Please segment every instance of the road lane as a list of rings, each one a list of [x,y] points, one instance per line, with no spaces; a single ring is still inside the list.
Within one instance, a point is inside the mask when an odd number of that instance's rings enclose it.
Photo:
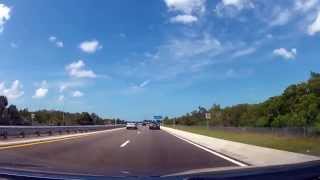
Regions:
[[[141,132],[140,136],[133,137],[130,139],[131,143],[123,149],[123,156],[121,157],[123,163],[119,164],[119,166],[126,167],[125,171],[126,171],[133,175],[140,174],[138,175],[150,174],[154,175],[165,174],[184,171],[194,169],[198,169],[212,167],[220,167],[233,166],[235,165],[223,159],[209,153],[175,137],[170,134],[163,131],[151,130],[144,128]]]
[[[120,176],[127,175],[161,175],[179,172],[193,169],[234,166],[235,165],[219,157],[213,155],[197,147],[179,139],[163,131],[155,130],[150,130],[144,127],[139,127],[139,130],[121,130],[93,135],[80,138],[25,147],[0,150],[0,167],[10,167],[37,170],[73,173]]]

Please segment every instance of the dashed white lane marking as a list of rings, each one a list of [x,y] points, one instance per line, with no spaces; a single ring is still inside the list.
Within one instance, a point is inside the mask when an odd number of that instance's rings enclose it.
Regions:
[[[130,172],[128,171],[120,171],[121,173],[126,174],[130,174]]]
[[[142,132],[138,131],[137,130],[137,134],[140,134]]]
[[[199,145],[191,141],[176,135],[167,131],[170,134],[174,136],[191,144],[195,146],[208,152],[217,156],[226,160],[235,164],[239,166],[244,167],[249,166],[241,162],[230,158],[214,151],[212,151],[212,150],[205,147]]]
[[[120,148],[125,147],[129,142],[130,144],[130,140],[125,141],[122,145],[121,143]]]

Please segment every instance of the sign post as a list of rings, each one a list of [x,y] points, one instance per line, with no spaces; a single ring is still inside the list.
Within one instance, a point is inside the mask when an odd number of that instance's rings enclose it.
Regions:
[[[207,129],[209,129],[209,121],[211,118],[211,113],[210,112],[206,112],[205,115],[205,119],[207,120],[206,123],[207,125]]]
[[[31,126],[33,126],[33,121],[35,117],[35,114],[33,112],[31,115]]]
[[[157,120],[161,120],[162,118],[162,116],[153,116],[153,119]]]

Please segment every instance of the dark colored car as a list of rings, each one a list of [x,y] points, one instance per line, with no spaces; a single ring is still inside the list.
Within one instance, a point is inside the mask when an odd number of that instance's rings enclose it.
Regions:
[[[160,130],[160,124],[155,123],[151,123],[150,125],[149,123],[149,129],[152,130]]]

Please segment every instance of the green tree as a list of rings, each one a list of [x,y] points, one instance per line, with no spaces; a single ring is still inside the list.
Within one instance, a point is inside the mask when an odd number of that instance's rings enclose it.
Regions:
[[[296,127],[319,126],[320,112],[320,73],[311,72],[310,77],[308,81],[288,86],[281,95],[272,97],[261,103],[255,104],[240,104],[223,108],[215,104],[209,109],[211,116],[210,124],[217,126],[247,126],[270,127]],[[178,124],[186,124],[191,125],[196,124],[201,125],[205,122],[200,112],[202,108],[199,108],[199,111],[194,111],[183,116],[175,118]]]
[[[21,117],[20,116],[19,112],[15,105],[10,105],[8,108],[8,116],[5,118],[9,119],[7,120],[9,123],[9,125],[23,125],[23,121]]]
[[[78,124],[81,125],[93,125],[94,123],[94,121],[91,117],[89,113],[85,112],[81,113],[81,114],[78,120]]]
[[[3,117],[3,113],[8,104],[8,101],[6,96],[0,96],[0,124],[3,118],[1,117]]]

